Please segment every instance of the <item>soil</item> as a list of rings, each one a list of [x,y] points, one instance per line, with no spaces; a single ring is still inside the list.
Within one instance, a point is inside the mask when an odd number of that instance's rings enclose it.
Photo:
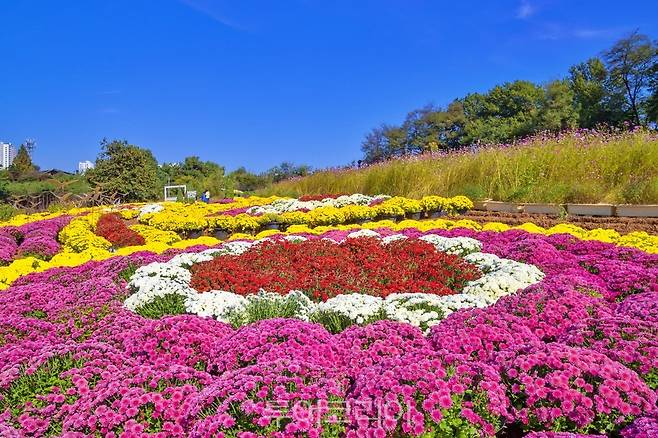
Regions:
[[[562,217],[538,214],[516,213],[505,213],[471,210],[464,214],[454,217],[457,219],[468,219],[483,224],[487,222],[499,222],[514,226],[530,222],[545,228],[549,228],[560,223],[571,223],[585,229],[590,230],[598,228],[603,228],[614,229],[621,234],[626,234],[635,231],[645,231],[650,234],[658,234],[658,218],[607,217],[579,216],[570,216]]]

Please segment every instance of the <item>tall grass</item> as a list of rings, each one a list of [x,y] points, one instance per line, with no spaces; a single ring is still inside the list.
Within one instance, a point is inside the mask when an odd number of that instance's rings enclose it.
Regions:
[[[477,200],[487,198],[506,201],[566,203],[570,202],[593,203],[658,203],[658,134],[642,130],[622,133],[607,133],[579,130],[556,135],[536,136],[511,145],[490,146],[438,155],[399,159],[359,169],[316,172],[310,176],[281,182],[263,190],[262,194],[297,196],[308,194],[345,193],[384,194],[418,197],[431,194],[450,196],[462,194]]]

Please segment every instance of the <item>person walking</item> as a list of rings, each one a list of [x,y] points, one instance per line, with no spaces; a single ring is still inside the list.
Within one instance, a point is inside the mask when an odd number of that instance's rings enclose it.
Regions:
[[[205,190],[202,194],[201,197],[201,201],[207,203],[211,202],[210,201],[210,194],[209,190]]]

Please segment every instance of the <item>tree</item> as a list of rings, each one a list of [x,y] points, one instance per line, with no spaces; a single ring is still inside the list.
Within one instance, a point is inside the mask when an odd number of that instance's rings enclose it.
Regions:
[[[651,96],[647,100],[647,116],[648,122],[653,123],[655,128],[658,123],[658,63],[656,63],[651,73],[650,82]]]
[[[435,143],[438,136],[438,128],[433,122],[432,115],[438,113],[441,109],[434,108],[431,104],[422,108],[409,112],[401,128],[405,135],[404,145],[402,154],[405,155],[421,153],[428,149],[430,144]]]
[[[534,129],[552,131],[558,131],[575,127],[578,123],[578,115],[574,103],[574,94],[567,81],[560,80],[556,80],[548,83],[545,87],[544,98],[540,107],[538,124]]]
[[[309,174],[311,170],[310,166],[306,165],[301,165],[297,166],[292,163],[288,162],[282,162],[282,163],[270,169],[266,172],[266,176],[270,178],[274,183],[284,180],[289,179],[294,177],[305,176]]]
[[[240,167],[228,175],[229,182],[233,184],[235,188],[243,192],[251,192],[264,187],[270,182],[269,178],[263,175],[257,175],[251,172],[247,171],[244,167]]]
[[[465,142],[470,143],[493,143],[506,142],[535,132],[538,116],[544,97],[544,88],[528,81],[516,81],[496,86],[485,94],[475,93],[467,95],[463,100],[463,106],[466,119],[465,128]]]
[[[632,116],[631,120],[636,125],[646,125],[647,119],[646,103],[649,97],[651,80],[658,62],[658,45],[650,40],[648,36],[635,31],[627,37],[620,40],[604,54],[610,73],[611,84],[622,89],[625,93],[626,103]]]
[[[428,113],[425,118],[428,124],[432,126],[431,132],[433,133],[432,137],[426,145],[426,150],[428,149],[433,152],[435,148],[439,150],[457,149],[463,145],[464,129],[466,121],[463,104],[459,100],[455,100],[448,105],[447,109]]]
[[[17,154],[9,168],[9,174],[11,179],[14,180],[32,177],[36,169],[32,162],[30,155],[27,148],[25,144],[22,144],[19,148]]]
[[[582,63],[572,66],[569,71],[569,84],[574,96],[574,102],[578,117],[578,126],[585,128],[593,128],[599,125],[619,126],[627,119],[627,115],[623,108],[625,100],[624,94],[614,87],[610,87],[609,73],[601,58],[595,57]]]
[[[463,128],[466,121],[462,103],[458,101],[453,101],[446,110],[429,105],[413,111],[408,114],[401,128],[404,138],[402,150],[404,155],[439,151],[459,147],[463,136]]]
[[[149,150],[117,140],[109,141],[104,139],[101,143],[101,152],[98,157],[94,168],[85,173],[88,180],[91,184],[102,189],[107,192],[119,193],[124,195],[124,200],[128,202],[137,202],[158,199],[160,186],[157,174],[157,162]]]
[[[405,145],[406,137],[402,128],[385,124],[384,123],[367,134],[361,145],[361,149],[364,155],[364,161],[369,164],[389,159],[397,155],[403,155],[406,148]]]
[[[209,190],[212,197],[221,196],[226,196],[228,189],[224,167],[211,161],[202,161],[198,156],[188,156],[180,163],[164,163],[158,170],[159,175],[162,185],[171,184],[182,184],[186,185],[188,190],[193,190],[198,192]]]

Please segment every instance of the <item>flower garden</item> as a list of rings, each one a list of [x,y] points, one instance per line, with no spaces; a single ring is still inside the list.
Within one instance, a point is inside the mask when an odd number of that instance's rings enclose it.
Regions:
[[[217,437],[621,437],[657,437],[658,425],[658,237],[644,232],[620,233],[612,229],[586,230],[565,222],[546,229],[530,222],[515,227],[496,222],[478,223],[452,216],[472,208],[469,198],[428,196],[421,199],[353,194],[313,196],[302,198],[254,197],[227,199],[211,204],[158,203],[71,210],[60,213],[17,216],[0,228],[0,436]]]

